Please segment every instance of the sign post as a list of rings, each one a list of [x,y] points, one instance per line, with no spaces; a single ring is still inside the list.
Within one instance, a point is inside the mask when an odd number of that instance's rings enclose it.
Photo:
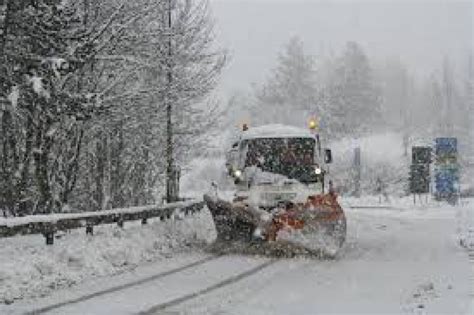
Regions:
[[[361,191],[360,187],[361,175],[361,148],[357,146],[354,150],[354,179],[353,177],[354,183],[354,194],[356,197],[360,197]]]

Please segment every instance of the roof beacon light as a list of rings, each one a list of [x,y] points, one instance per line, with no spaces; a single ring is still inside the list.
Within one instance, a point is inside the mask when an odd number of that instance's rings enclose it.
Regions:
[[[313,130],[317,130],[318,128],[318,123],[316,119],[315,118],[311,118],[309,122],[309,129]]]

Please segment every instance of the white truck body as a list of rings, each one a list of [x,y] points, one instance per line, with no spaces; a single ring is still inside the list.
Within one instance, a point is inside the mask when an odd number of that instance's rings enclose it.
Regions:
[[[283,202],[304,202],[307,197],[324,189],[324,175],[329,172],[321,148],[319,136],[309,130],[290,126],[274,124],[251,128],[242,132],[239,138],[234,141],[226,157],[226,164],[229,174],[234,176],[237,189],[236,197],[245,199],[253,205],[264,208],[273,208]],[[294,166],[304,168],[303,173],[322,171],[320,176],[310,175],[315,179],[303,180],[297,176],[293,178],[284,172],[276,172],[265,170],[258,166],[249,164],[249,146],[252,141],[267,141],[271,143],[278,142],[278,150],[295,151],[294,147],[290,148],[291,144],[303,142],[311,151],[310,161],[306,160],[304,165],[296,162]],[[256,163],[260,165],[271,158],[275,159],[275,155],[279,155],[274,150],[267,148],[263,154],[258,155]]]

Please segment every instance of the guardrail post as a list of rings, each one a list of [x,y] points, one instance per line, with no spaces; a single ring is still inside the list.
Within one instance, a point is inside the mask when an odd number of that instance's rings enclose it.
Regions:
[[[86,225],[86,235],[93,235],[93,223],[89,222],[87,222]]]
[[[124,224],[124,221],[122,216],[119,216],[117,220],[117,223],[118,227],[123,228]]]
[[[46,245],[53,245],[54,243],[54,232],[52,231],[48,231],[43,234],[45,238],[46,241]]]
[[[42,229],[43,227],[43,234],[45,238],[46,242],[46,245],[53,245],[54,243],[54,226],[49,223],[44,223]]]

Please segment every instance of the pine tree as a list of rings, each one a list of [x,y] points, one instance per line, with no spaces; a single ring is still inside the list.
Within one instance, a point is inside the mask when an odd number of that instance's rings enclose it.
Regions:
[[[319,110],[318,104],[316,100],[317,93],[315,63],[313,57],[305,53],[302,41],[298,37],[293,37],[286,45],[284,50],[278,57],[278,63],[271,76],[264,85],[256,91],[257,103],[258,107],[253,110],[258,113],[257,115],[262,121],[259,123],[275,123],[275,122],[292,124],[301,126],[308,120],[310,115],[318,114]]]
[[[357,43],[348,42],[342,56],[337,60],[331,82],[329,84],[325,93],[326,101],[325,112],[328,132],[335,136],[338,134],[352,134],[352,135],[371,130],[376,127],[380,117],[380,100],[377,89],[373,81],[372,71],[367,57]]]

